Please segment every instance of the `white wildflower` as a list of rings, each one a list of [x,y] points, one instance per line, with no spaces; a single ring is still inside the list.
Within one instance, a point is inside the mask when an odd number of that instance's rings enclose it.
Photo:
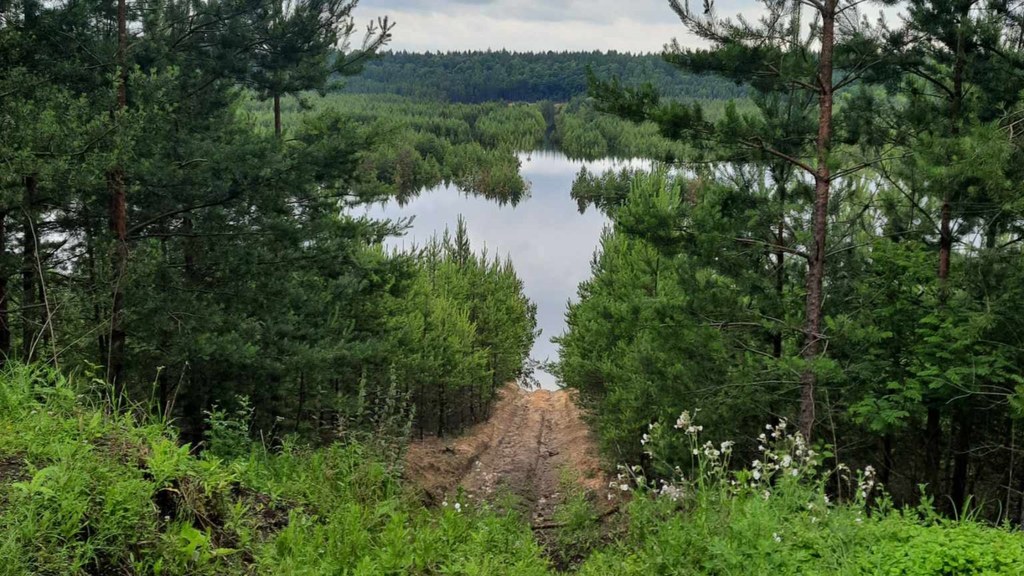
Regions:
[[[673,501],[677,501],[681,499],[683,495],[683,490],[679,487],[675,485],[665,483],[659,491],[659,497],[666,497]]]
[[[687,429],[688,433],[691,426],[691,417],[689,411],[683,411],[680,415],[676,422],[674,427],[677,429]]]

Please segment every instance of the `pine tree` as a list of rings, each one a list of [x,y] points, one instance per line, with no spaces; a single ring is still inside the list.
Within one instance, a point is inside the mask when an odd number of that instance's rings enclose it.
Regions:
[[[805,366],[801,373],[799,427],[810,438],[815,421],[817,371],[824,338],[822,327],[830,201],[833,183],[865,167],[865,163],[850,163],[836,170],[839,159],[832,154],[834,133],[833,108],[836,93],[857,81],[877,58],[877,42],[862,31],[836,27],[837,19],[852,14],[859,3],[836,0],[764,1],[765,14],[757,23],[719,18],[711,0],[695,8],[678,0],[669,3],[690,32],[711,43],[710,50],[688,50],[673,42],[665,56],[670,62],[689,72],[715,72],[740,82],[749,82],[756,91],[765,121],[744,117],[732,110],[720,123],[709,122],[700,106],[661,101],[651,86],[626,89],[615,83],[593,81],[593,92],[603,103],[603,109],[634,120],[654,120],[667,136],[695,143],[724,159],[739,152],[778,160],[774,172],[782,186],[790,169],[813,182],[814,189],[810,211],[810,230],[806,252],[787,247],[776,238],[767,244],[778,253],[795,253],[806,259],[803,341],[799,351]],[[806,8],[814,18],[810,39],[801,41],[801,13]],[[777,256],[777,274],[783,270],[783,259]],[[807,114],[812,113],[817,119],[807,122]]]
[[[310,90],[324,90],[332,75],[357,73],[361,65],[385,45],[391,38],[392,25],[385,18],[369,26],[361,46],[353,52],[348,52],[348,40],[355,31],[355,22],[351,15],[359,0],[262,0],[259,9],[253,12],[251,49],[254,61],[247,80],[263,98],[273,100],[274,132],[280,138],[282,131],[281,100],[283,96]]]

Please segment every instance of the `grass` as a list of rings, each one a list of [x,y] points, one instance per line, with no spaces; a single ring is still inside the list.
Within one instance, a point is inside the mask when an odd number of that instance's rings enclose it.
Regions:
[[[0,575],[292,575],[379,574],[540,575],[556,573],[556,565],[585,575],[728,574],[806,574],[995,575],[1024,573],[1024,535],[968,520],[957,522],[936,517],[927,510],[890,510],[882,497],[879,505],[827,503],[821,478],[784,476],[766,484],[753,482],[749,470],[735,474],[712,462],[698,467],[702,476],[676,483],[673,490],[638,487],[611,531],[602,528],[587,495],[570,491],[556,519],[562,526],[546,552],[517,513],[465,506],[428,508],[401,482],[399,469],[361,443],[336,444],[315,449],[288,442],[273,452],[228,432],[233,426],[214,422],[210,448],[200,458],[178,443],[173,428],[163,423],[110,411],[98,395],[50,369],[13,366],[0,373]],[[727,479],[743,479],[739,489]]]

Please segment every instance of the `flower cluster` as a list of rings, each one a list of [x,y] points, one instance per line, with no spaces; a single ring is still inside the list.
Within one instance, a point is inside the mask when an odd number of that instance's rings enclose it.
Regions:
[[[674,428],[677,429],[684,430],[686,434],[691,435],[699,434],[703,430],[703,426],[695,425],[689,412],[684,410],[677,419]],[[698,409],[693,413],[695,414],[700,410]]]
[[[609,481],[609,487],[611,491],[608,495],[608,499],[613,499],[613,492],[627,492],[631,491],[634,484],[639,487],[647,485],[643,473],[642,466],[636,465],[628,467],[621,465],[617,466],[618,472],[615,480]]]
[[[654,453],[652,447],[654,441],[660,430],[660,424],[655,422],[648,425],[648,432],[643,434],[641,438],[641,444],[644,448],[644,453],[654,458]]]
[[[669,482],[665,480],[661,480],[661,485],[657,492],[657,496],[660,498],[667,498],[673,501],[679,501],[683,499],[685,495],[685,484],[681,482]]]
[[[861,500],[867,500],[875,487],[875,470],[871,465],[865,467],[859,475],[858,482],[858,495]]]
[[[768,424],[758,438],[758,449],[764,459],[755,459],[751,464],[750,471],[754,482],[766,481],[777,476],[787,476],[795,478],[813,475],[819,465],[818,454],[808,446],[802,434],[798,431],[791,434],[787,432],[788,422],[783,418],[776,426]]]
[[[783,483],[810,482],[817,485],[816,495],[805,506],[813,524],[830,514],[831,503],[824,490],[825,480],[819,474],[822,456],[809,446],[804,436],[783,418],[775,424],[768,424],[757,438],[757,457],[743,470],[730,469],[730,460],[735,445],[733,441],[714,443],[701,438],[704,427],[696,423],[696,411],[682,411],[671,428],[663,427],[657,422],[649,424],[640,441],[643,451],[657,465],[673,464],[663,459],[659,462],[656,455],[675,454],[689,454],[692,459],[687,478],[679,466],[673,467],[671,477],[648,481],[641,466],[620,466],[616,479],[609,483],[609,500],[619,493],[640,489],[656,497],[678,502],[697,492],[720,490],[723,496],[734,497],[746,493],[769,501]],[[868,465],[857,477],[857,500],[864,501],[881,486],[876,482],[874,469]],[[853,487],[850,468],[839,464],[833,472]],[[779,542],[782,536],[773,535]]]

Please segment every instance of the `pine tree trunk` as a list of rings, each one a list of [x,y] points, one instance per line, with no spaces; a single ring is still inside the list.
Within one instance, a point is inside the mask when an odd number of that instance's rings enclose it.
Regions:
[[[123,171],[119,167],[111,173],[110,187],[112,196],[109,218],[110,229],[115,239],[115,246],[113,268],[113,282],[110,331],[108,341],[107,378],[114,386],[115,397],[120,397],[124,387],[126,335],[124,325],[124,300],[125,296],[124,285],[127,265],[126,221],[124,178]]]
[[[123,167],[119,163],[108,174],[108,183],[110,191],[109,226],[115,242],[113,262],[113,282],[110,333],[108,343],[107,376],[109,382],[113,385],[115,398],[121,398],[125,384],[125,352],[126,334],[124,324],[124,285],[128,259],[127,238],[125,174]],[[117,61],[118,68],[117,111],[122,113],[127,107],[127,16],[126,0],[118,0],[117,11],[118,42]]]
[[[274,126],[275,136],[280,138],[282,134],[281,107],[280,95],[274,93],[273,100]]]
[[[438,412],[437,433],[437,437],[443,437],[445,429],[446,404],[445,389],[444,384],[438,384]]]
[[[776,267],[775,288],[780,310],[784,308],[785,270],[785,254],[784,250],[785,240],[785,214],[786,186],[779,173],[774,176],[781,181],[776,182],[779,205],[779,219],[777,227],[775,256],[776,260]],[[772,335],[773,358],[781,359],[783,354],[783,334],[781,326],[777,326]]]
[[[926,470],[929,487],[929,494],[934,498],[940,498],[942,494],[941,479],[943,440],[942,436],[940,399],[932,399],[928,411],[926,449]],[[951,226],[952,215],[951,196],[948,192],[943,199],[940,217],[939,259],[937,275],[939,284],[939,307],[940,311],[946,307],[949,295],[949,281],[953,241]],[[965,65],[962,50],[962,31],[957,29],[957,41],[955,61],[953,67],[953,86],[950,103],[949,133],[955,137],[960,131],[960,120],[962,103],[964,70]],[[967,18],[967,13],[962,11],[959,17]]]
[[[815,390],[817,378],[813,365],[821,353],[821,328],[826,249],[828,207],[829,203],[831,176],[828,164],[832,133],[833,92],[832,83],[835,16],[835,6],[831,0],[826,0],[821,8],[821,45],[818,72],[819,100],[819,124],[816,142],[817,162],[815,174],[815,192],[812,223],[813,237],[807,276],[807,291],[805,307],[805,342],[802,356],[806,364],[800,379],[801,389],[801,400],[799,420],[799,429],[807,439],[811,439],[815,420]]]
[[[36,259],[35,263],[37,280],[36,285],[39,316],[39,328],[38,345],[39,349],[44,350],[51,344],[51,340],[49,336],[51,332],[50,322],[52,321],[50,314],[41,267],[40,262],[39,246],[37,240],[36,253]],[[57,363],[55,350],[52,360],[55,366]]]
[[[8,287],[8,277],[5,265],[0,271],[0,367],[6,364],[11,352],[11,332],[9,322]],[[7,217],[7,211],[0,213],[0,263],[6,258],[7,235],[6,223]]]
[[[299,432],[305,407],[306,395],[306,382],[304,372],[300,370],[299,377],[298,402],[295,419],[294,430],[295,434]]]
[[[158,381],[158,404],[157,408],[159,416],[165,420],[168,418],[169,399],[169,390],[167,369],[159,370]]]
[[[181,227],[184,238],[183,243],[184,276],[186,283],[192,283],[196,281],[196,261],[197,245],[194,233],[194,224],[190,213],[186,213],[183,218]]]
[[[418,421],[417,423],[419,440],[423,440],[425,436],[426,418],[427,414],[426,409],[427,404],[426,399],[423,381],[421,379],[418,385],[418,392],[417,397],[418,403],[416,416]]]
[[[893,439],[891,434],[885,434],[882,441],[883,445],[883,464],[881,472],[880,470],[879,481],[884,486],[888,486],[890,483],[893,466]]]
[[[972,420],[970,406],[965,406],[956,412],[957,430],[954,442],[953,469],[950,492],[953,510],[959,517],[963,517],[967,500],[967,487],[970,464]]]
[[[940,497],[941,491],[942,441],[941,413],[938,406],[930,406],[927,411],[925,450],[926,465],[925,469],[927,488],[929,495],[936,499]]]
[[[951,225],[951,207],[949,199],[945,198],[941,210],[940,235],[940,244],[938,277],[940,284],[940,303],[944,306],[948,298],[948,281],[951,265],[952,240]]]
[[[936,499],[941,498],[941,481],[942,453],[943,449],[941,419],[941,408],[937,399],[932,401],[932,405],[928,407],[926,429],[926,476],[929,495]],[[951,214],[950,202],[947,197],[943,203],[941,211],[939,263],[938,268],[939,292],[939,307],[944,309],[948,296],[948,279],[950,271],[952,244],[952,238],[950,226]]]
[[[85,243],[86,247],[86,255],[88,266],[88,285],[90,290],[97,292],[98,280],[97,264],[95,255],[94,238],[91,230],[87,230]],[[97,342],[98,360],[97,365],[106,365],[108,357],[107,335],[105,331],[99,330],[97,336]],[[93,299],[93,321],[95,326],[99,326],[103,324],[104,320],[104,316],[98,299]]]
[[[34,362],[38,333],[35,315],[38,307],[36,286],[37,238],[33,216],[36,202],[37,188],[38,183],[36,175],[28,175],[24,180],[23,200],[22,209],[23,213],[22,242],[22,298],[21,305],[22,337],[22,360],[29,363]]]

